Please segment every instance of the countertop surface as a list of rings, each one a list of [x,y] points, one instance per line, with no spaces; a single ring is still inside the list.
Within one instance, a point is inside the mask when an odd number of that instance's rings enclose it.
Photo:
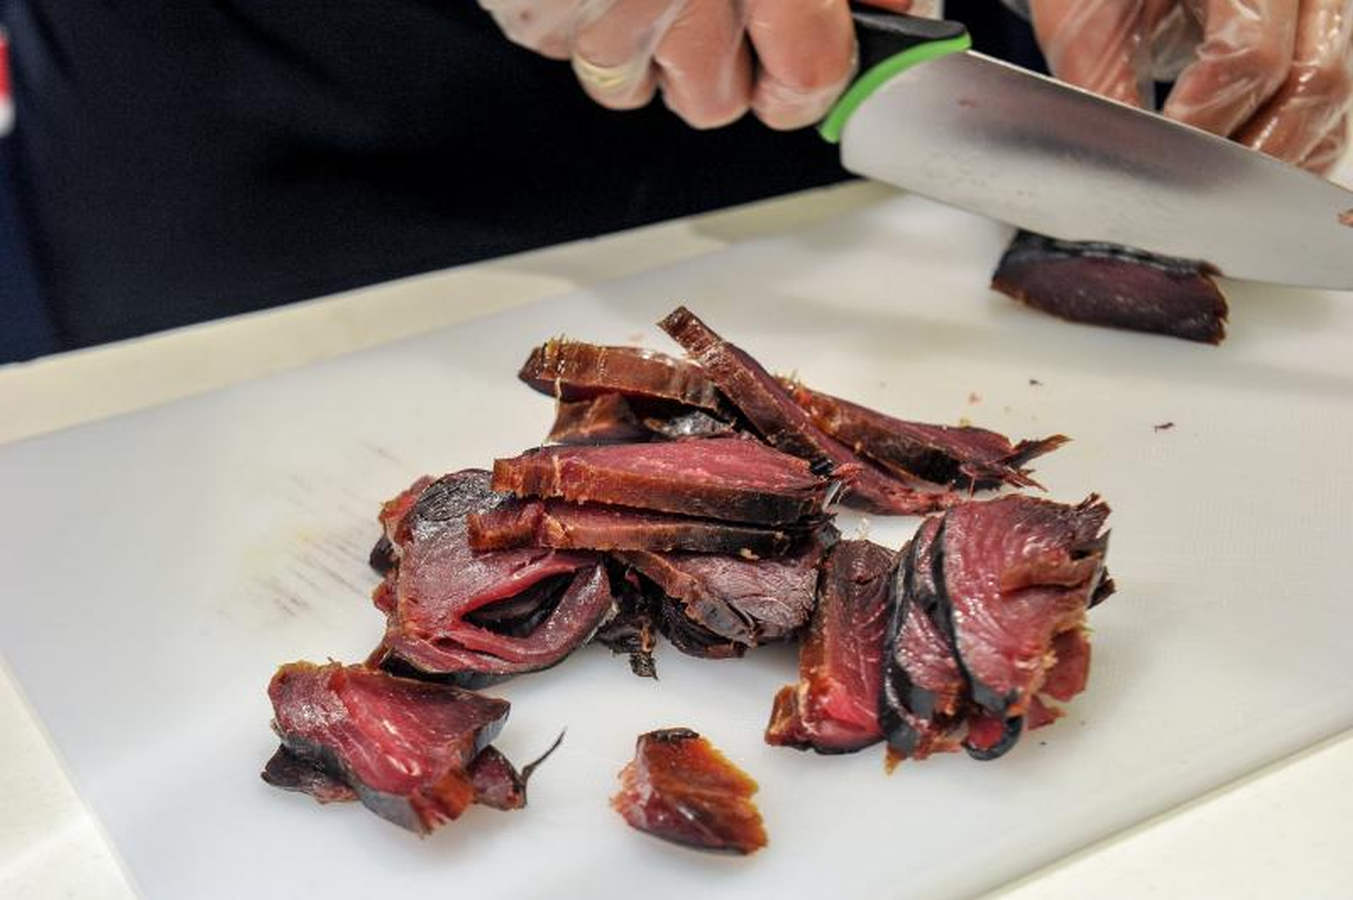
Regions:
[[[876,203],[892,193],[875,185],[855,183],[417,277],[296,305],[0,369],[0,444],[197,394],[638,272],[642,272],[751,239],[789,231]],[[1348,896],[1346,847],[1353,832],[1353,794],[1342,787],[1353,774],[1353,734],[1338,735],[1027,876],[999,892],[1009,897],[1153,896],[1170,897]],[[0,672],[0,796],[0,897],[127,897],[133,894],[106,839],[63,772],[62,764],[8,672]],[[449,304],[449,296],[475,300]]]

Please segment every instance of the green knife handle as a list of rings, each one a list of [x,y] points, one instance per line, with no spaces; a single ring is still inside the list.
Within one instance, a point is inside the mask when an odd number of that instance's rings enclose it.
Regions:
[[[847,119],[862,102],[880,86],[900,72],[918,63],[968,49],[971,45],[971,39],[963,23],[867,10],[853,4],[852,15],[855,25],[859,59],[859,74],[819,125],[819,133],[829,142],[837,144]]]

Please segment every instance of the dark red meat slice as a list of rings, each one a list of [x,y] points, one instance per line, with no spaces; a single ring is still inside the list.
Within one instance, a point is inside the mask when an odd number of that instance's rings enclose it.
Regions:
[[[322,768],[328,775],[352,789],[363,804],[384,818],[421,835],[458,816],[474,800],[475,790],[466,768],[500,730],[509,712],[509,703],[452,687],[396,677],[367,667],[294,663],[279,667],[268,690],[274,713],[274,727],[287,751]]]
[[[821,431],[804,410],[797,405],[784,387],[747,353],[719,336],[685,307],[680,307],[658,324],[698,362],[723,393],[771,446],[813,463],[816,471],[834,472],[847,481],[844,502],[872,512],[887,514],[917,514],[938,509],[955,500],[948,493],[919,491],[860,458],[845,445]]]
[[[1160,256],[1112,244],[1062,241],[1020,231],[1004,254],[993,277],[993,288],[1031,306],[1072,321],[1171,335],[1191,340],[1216,344],[1224,338],[1228,306],[1214,280],[1217,270],[1206,263]]]
[[[551,746],[539,757],[518,771],[502,753],[492,746],[485,747],[474,759],[466,771],[475,792],[475,803],[502,810],[511,810],[525,807],[527,802],[527,784],[533,773],[562,743],[564,736],[562,732]]]
[[[620,773],[621,789],[610,802],[632,827],[671,842],[702,849],[748,854],[766,845],[767,839],[760,815],[750,798],[757,790],[756,782],[731,763],[705,739],[689,729],[673,728],[646,733],[637,739],[635,758]]]
[[[794,746],[823,753],[853,752],[882,739],[878,716],[883,665],[884,638],[889,616],[889,592],[896,556],[887,549],[865,540],[837,542],[824,562],[820,578],[817,605],[800,652],[800,679],[797,685],[786,685],[776,696],[765,738],[769,744]]]
[[[396,529],[399,564],[394,576],[393,605],[387,595],[381,601],[391,606],[384,642],[374,658],[383,665],[403,664],[420,672],[451,676],[465,683],[482,683],[489,679],[549,667],[583,644],[612,610],[609,583],[600,558],[593,554],[533,548],[476,554],[468,545],[466,519],[468,512],[489,513],[507,499],[491,491],[487,472],[469,470],[444,477],[428,486]]]
[[[813,611],[817,566],[824,549],[815,541],[790,557],[756,560],[720,555],[680,553],[661,554],[648,551],[619,551],[612,555],[653,583],[662,593],[664,631],[678,649],[701,656],[720,657],[740,655],[746,648],[789,637],[806,625]]]
[[[818,427],[880,465],[904,477],[924,479],[939,484],[985,489],[1007,484],[1023,487],[1038,486],[1021,466],[1032,459],[1057,448],[1069,439],[1061,435],[1012,444],[1008,438],[995,432],[968,426],[955,427],[904,421],[797,384],[791,384],[792,396],[811,416]]]
[[[807,528],[775,529],[596,504],[579,505],[557,500],[539,501],[512,501],[486,514],[470,514],[467,520],[470,546],[476,550],[495,550],[531,546],[561,549],[687,551],[746,555],[765,557],[783,554],[807,535]]]
[[[900,759],[923,759],[936,752],[948,752],[958,749],[967,699],[967,682],[954,656],[952,645],[944,629],[936,621],[940,600],[935,574],[937,539],[943,518],[933,517],[924,521],[911,542],[905,547],[892,584],[893,607],[885,640],[883,687],[880,700],[880,723],[888,740],[890,766]]]
[[[986,502],[965,504],[947,512],[939,540],[943,581],[941,593],[958,659],[969,679],[974,701],[993,715],[1006,719],[1022,716],[1044,684],[1055,657],[1056,638],[1063,632],[1081,630],[1086,612],[1102,583],[1107,536],[1100,533],[1110,509],[1094,496],[1074,507],[1022,496],[1010,496]]]
[[[674,401],[689,406],[718,411],[721,405],[717,390],[699,367],[658,352],[636,347],[602,346],[556,338],[533,350],[519,373],[519,378],[537,391],[564,401],[586,400],[604,394],[612,394],[656,400]]]
[[[832,483],[813,474],[805,462],[754,441],[735,438],[715,438],[707,440],[600,446],[568,446],[537,448],[514,458],[495,461],[492,487],[524,497],[557,497],[576,503],[594,502],[662,511],[705,518],[773,525],[794,523],[803,518],[820,515],[831,498]]]
[[[573,401],[560,401],[557,405],[555,420],[547,437],[547,443],[568,444],[592,444],[634,442],[649,439],[651,432],[639,420],[624,397],[618,394],[605,394],[593,399]]]

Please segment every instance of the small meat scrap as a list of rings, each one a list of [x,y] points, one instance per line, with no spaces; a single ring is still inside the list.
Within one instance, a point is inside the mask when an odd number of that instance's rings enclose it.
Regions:
[[[847,482],[843,502],[870,512],[901,515],[920,514],[945,507],[958,499],[946,492],[918,489],[918,485],[886,472],[855,454],[849,447],[822,431],[807,413],[796,404],[789,392],[750,355],[722,338],[685,307],[680,307],[658,324],[704,369],[708,376],[771,446],[811,462],[817,471],[834,472]]]
[[[1019,232],[1004,254],[993,277],[992,288],[1017,300],[1071,321],[1170,335],[1195,341],[1217,344],[1224,338],[1228,307],[1215,282],[1216,269],[1206,263],[1161,256],[1109,243],[1062,241],[1027,232]]]
[[[563,401],[587,400],[606,394],[650,400],[667,401],[716,412],[722,407],[717,389],[698,366],[655,351],[634,347],[597,345],[555,338],[532,350],[518,377],[535,390]]]
[[[284,747],[265,768],[263,779],[286,789],[306,791],[323,802],[347,800],[353,795],[379,816],[422,835],[459,816],[477,797],[471,766],[501,728],[509,712],[509,703],[446,685],[401,678],[362,666],[297,662],[280,667],[267,688],[274,712],[273,726]]]
[[[1006,436],[985,429],[968,426],[948,426],[905,421],[795,383],[788,384],[794,398],[820,428],[900,477],[925,480],[938,484],[977,489],[993,488],[1005,484],[1020,487],[1036,486],[1024,464],[1063,445],[1069,438],[1059,435],[1012,444]]]
[[[667,841],[701,849],[749,855],[768,843],[760,814],[750,799],[757,790],[756,782],[730,762],[702,736],[687,728],[670,728],[642,734],[637,740],[635,757],[620,773],[621,789],[610,802],[631,826]]]
[[[469,546],[466,518],[472,512],[484,515],[510,499],[491,490],[487,471],[465,470],[431,482],[392,530],[397,563],[375,600],[388,613],[386,635],[371,659],[375,664],[449,677],[465,685],[483,684],[514,674],[551,667],[587,641],[614,608],[610,587],[602,560],[593,553],[532,547],[478,554]]]
[[[797,685],[787,685],[777,694],[765,736],[767,743],[831,753],[851,752],[878,742],[882,737],[878,719],[885,633],[890,611],[889,596],[895,553],[863,539],[836,543],[822,565],[817,604],[800,653],[800,679]]]
[[[603,503],[720,520],[781,526],[821,515],[835,493],[834,483],[813,473],[805,461],[745,438],[712,438],[707,440],[595,446],[564,446],[537,448],[514,458],[495,461],[492,488],[522,497],[561,498],[573,503]]]
[[[1175,423],[1171,421],[1162,423],[1153,426],[1153,430],[1157,432],[1173,429],[1175,427]]]
[[[783,555],[810,535],[815,522],[776,529],[597,504],[574,504],[559,500],[512,500],[486,513],[467,516],[469,543],[474,550],[499,550],[527,546],[561,549],[685,551],[764,557]]]
[[[642,576],[653,588],[660,611],[659,627],[675,647],[691,655],[716,658],[742,655],[747,648],[791,637],[807,624],[814,606],[817,566],[825,548],[817,540],[791,556],[761,560],[713,554],[681,553],[660,554],[648,551],[624,551],[613,553],[614,558]]]

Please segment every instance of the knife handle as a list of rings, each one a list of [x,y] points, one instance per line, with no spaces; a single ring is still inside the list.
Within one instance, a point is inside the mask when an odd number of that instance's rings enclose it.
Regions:
[[[971,39],[964,25],[956,21],[930,19],[863,9],[857,4],[852,4],[859,58],[858,75],[821,122],[818,129],[822,137],[830,143],[838,143],[846,121],[858,106],[880,86],[902,71],[916,64],[970,48]]]

